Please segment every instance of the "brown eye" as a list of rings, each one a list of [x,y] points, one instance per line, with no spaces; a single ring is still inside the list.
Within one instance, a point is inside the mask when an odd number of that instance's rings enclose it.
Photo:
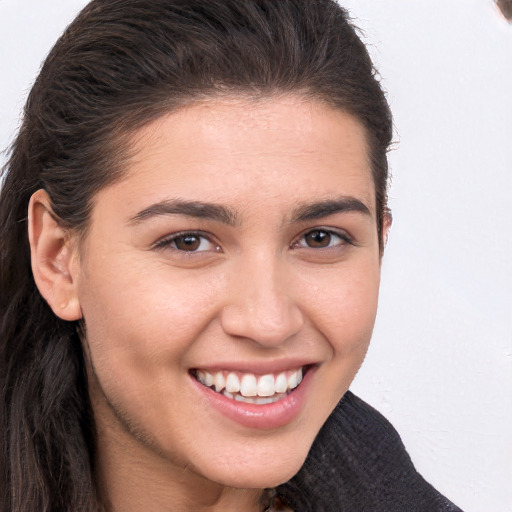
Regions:
[[[316,230],[306,234],[304,238],[307,246],[311,248],[323,248],[327,247],[331,244],[332,236],[329,232],[321,230]]]
[[[221,251],[220,247],[214,243],[206,236],[200,233],[192,232],[185,232],[183,233],[178,233],[163,239],[156,243],[154,247],[164,249],[169,248],[186,253],[217,252]]]
[[[193,235],[184,235],[178,237],[174,239],[174,244],[177,249],[183,251],[196,251],[200,247],[201,243],[201,237]]]
[[[303,234],[293,245],[295,248],[318,249],[332,249],[339,248],[341,249],[348,244],[353,245],[352,239],[344,232],[340,232],[328,229],[323,229],[317,228]]]

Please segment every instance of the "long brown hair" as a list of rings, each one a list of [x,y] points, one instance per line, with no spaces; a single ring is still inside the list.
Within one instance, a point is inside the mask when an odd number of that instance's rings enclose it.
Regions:
[[[391,115],[368,54],[344,10],[332,0],[94,0],[82,11],[57,42],[47,58],[29,96],[24,112],[22,126],[11,148],[0,198],[0,420],[1,443],[0,494],[2,512],[91,511],[102,509],[96,498],[94,470],[94,423],[89,402],[78,323],[68,323],[57,318],[37,291],[31,272],[26,217],[29,198],[39,187],[48,191],[56,217],[65,226],[85,234],[94,196],[103,186],[123,177],[123,164],[130,153],[129,134],[159,116],[201,98],[241,94],[256,98],[288,92],[323,102],[354,115],[366,128],[376,195],[377,226],[380,236],[386,207],[388,172],[386,154],[392,135]]]

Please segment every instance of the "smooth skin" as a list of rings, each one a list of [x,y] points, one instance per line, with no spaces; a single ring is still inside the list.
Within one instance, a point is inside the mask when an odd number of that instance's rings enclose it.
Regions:
[[[122,180],[101,190],[96,196],[86,237],[81,241],[58,226],[45,191],[35,193],[28,208],[33,271],[39,289],[56,314],[67,321],[84,317],[86,332],[84,341],[91,399],[98,431],[98,475],[104,498],[113,511],[257,511],[260,490],[286,481],[299,470],[317,433],[351,383],[367,351],[376,315],[381,263],[376,221],[375,197],[364,128],[353,116],[292,95],[265,99],[223,98],[197,103],[158,119],[134,134],[135,151]],[[278,428],[247,428],[213,407],[190,370],[234,366],[257,370],[276,363],[293,367],[304,362],[314,365],[304,399],[292,421]],[[391,221],[386,219],[384,237]]]

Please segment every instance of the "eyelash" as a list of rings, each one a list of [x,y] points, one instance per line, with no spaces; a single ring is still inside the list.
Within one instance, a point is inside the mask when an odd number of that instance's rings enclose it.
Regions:
[[[317,228],[310,229],[303,233],[290,247],[297,248],[301,248],[319,250],[335,250],[336,247],[343,246],[347,244],[351,245],[355,245],[354,241],[346,232],[327,228],[319,227],[315,227]],[[338,238],[340,242],[335,244],[333,247],[329,245],[325,247],[312,247],[305,245],[301,245],[300,241],[304,240],[308,235],[312,235],[314,234],[322,234],[326,235],[330,237],[329,242],[330,243],[333,237]]]
[[[202,251],[193,250],[189,251],[181,249],[177,247],[173,247],[172,244],[176,244],[177,240],[189,238],[191,239],[194,238],[199,240],[201,245],[205,240],[214,247],[213,252],[221,252],[220,246],[211,240],[211,236],[209,234],[198,231],[185,231],[171,235],[160,240],[153,246],[160,249],[169,248],[184,254],[193,254],[195,253],[208,252],[204,250]]]
[[[153,247],[158,249],[165,248],[169,248],[184,254],[195,254],[205,252],[222,252],[221,247],[213,241],[208,233],[197,231],[183,231],[169,236],[162,239],[157,242]],[[300,235],[289,247],[295,249],[334,250],[335,247],[342,246],[347,244],[351,245],[355,245],[353,240],[346,232],[320,227],[310,229]],[[312,247],[301,243],[308,235],[323,234],[329,236],[329,245],[333,237],[338,238],[340,242],[333,246],[319,247]],[[190,251],[181,249],[175,245],[179,239],[185,240],[187,238],[199,240],[199,249],[205,241],[213,246],[213,249],[199,250],[195,249]]]

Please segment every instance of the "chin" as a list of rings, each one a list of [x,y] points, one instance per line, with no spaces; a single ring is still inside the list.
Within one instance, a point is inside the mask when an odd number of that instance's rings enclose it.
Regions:
[[[272,456],[268,457],[260,461],[247,461],[241,468],[239,463],[234,464],[226,460],[226,464],[219,468],[210,468],[213,469],[202,474],[207,478],[227,487],[246,489],[258,489],[273,488],[286,482],[292,478],[301,468],[307,456],[308,450],[306,450],[302,453],[298,453],[296,449],[288,455],[280,449],[276,449]]]

